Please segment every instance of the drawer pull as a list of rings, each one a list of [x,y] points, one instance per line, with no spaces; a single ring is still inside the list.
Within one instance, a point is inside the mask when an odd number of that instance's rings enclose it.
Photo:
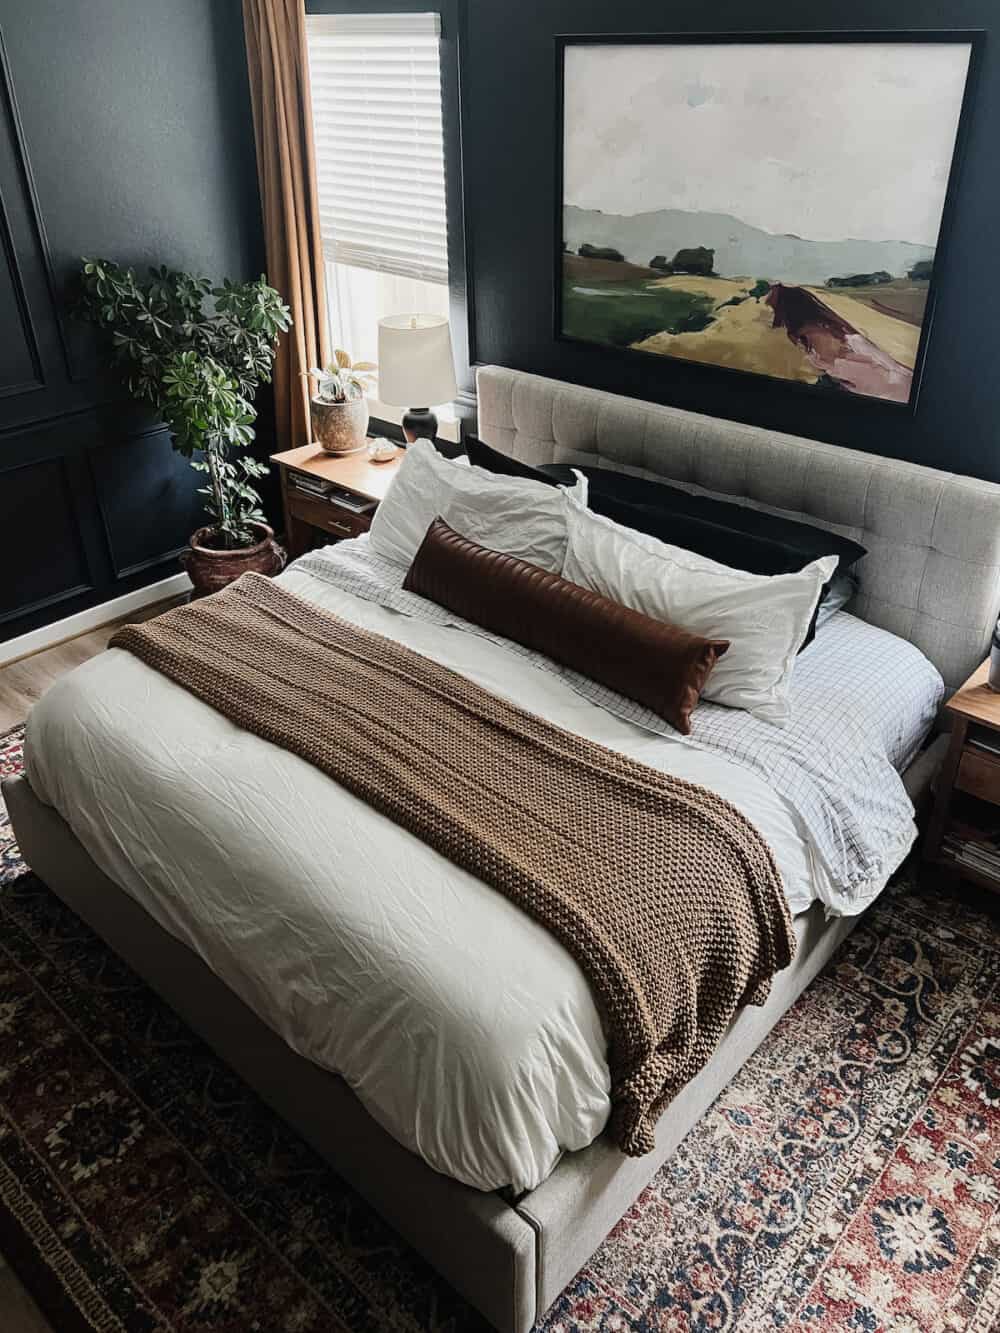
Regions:
[[[344,533],[351,534],[353,530],[350,524],[332,519],[327,519],[326,526],[332,530]]]

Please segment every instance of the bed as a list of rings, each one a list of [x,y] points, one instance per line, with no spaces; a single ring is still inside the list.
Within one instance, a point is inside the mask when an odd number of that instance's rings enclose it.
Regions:
[[[809,860],[823,838],[798,836],[816,798],[790,785],[776,794],[753,768],[796,771],[795,752],[810,736],[736,737],[719,744],[669,751],[681,775],[721,787],[768,834],[793,897],[798,952],[763,1007],[743,1010],[712,1059],[660,1119],[655,1153],[626,1159],[599,1132],[607,1111],[599,1025],[576,967],[548,936],[477,882],[443,878],[430,850],[384,836],[377,815],[342,793],[331,810],[323,776],[280,750],[266,760],[225,719],[175,707],[175,687],[121,652],[76,672],[31,721],[27,776],[4,791],[26,859],[47,883],[122,954],[500,1330],[527,1330],[551,1303],[708,1105],[832,953],[907,849],[913,834],[899,823],[899,803],[923,794],[935,763],[934,747],[920,749],[940,697],[940,679],[957,685],[981,658],[998,605],[1000,487],[488,367],[479,373],[480,434],[523,461],[611,466],[794,515],[858,538],[867,548],[860,597],[804,652],[795,680],[806,701],[827,689],[835,716],[852,715],[852,753],[891,719],[874,749],[905,772],[855,773],[855,821],[873,851],[849,888],[830,851]],[[582,697],[564,678],[488,639],[395,609],[397,595],[361,544],[300,562],[285,575],[290,590],[409,644],[565,725],[657,765],[666,745]],[[283,871],[295,891],[300,933],[352,942],[314,961],[308,984],[272,1003],[282,977],[302,975],[304,959],[276,952],[263,917]],[[315,892],[329,823],[341,830],[337,912]],[[449,943],[459,962],[445,983],[433,977],[434,922],[450,916]],[[492,1027],[498,979],[521,1026]],[[395,1032],[378,1018],[403,992],[410,1010]],[[565,1066],[574,1070],[572,1094],[537,1075]],[[395,917],[360,887],[390,883]],[[518,1047],[552,1050],[526,1071]],[[375,946],[387,937],[397,940],[391,969]],[[463,1049],[458,1028],[458,1019],[482,1038]],[[181,892],[193,865],[200,868],[196,894]],[[227,949],[211,928],[228,912]],[[787,747],[777,758],[754,754],[765,743]],[[357,1062],[366,1041],[383,1057]],[[203,804],[213,790],[218,808],[209,822]],[[340,979],[331,994],[318,983],[329,973]],[[831,727],[830,712],[810,720],[813,728]],[[252,958],[271,960],[267,978]],[[491,1120],[480,1108],[504,1103]]]

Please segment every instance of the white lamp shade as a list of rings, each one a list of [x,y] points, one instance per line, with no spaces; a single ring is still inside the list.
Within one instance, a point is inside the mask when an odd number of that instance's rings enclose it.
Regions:
[[[441,316],[416,314],[392,316],[381,319],[378,326],[378,399],[388,405],[403,407],[429,407],[452,400],[457,392],[448,319]]]

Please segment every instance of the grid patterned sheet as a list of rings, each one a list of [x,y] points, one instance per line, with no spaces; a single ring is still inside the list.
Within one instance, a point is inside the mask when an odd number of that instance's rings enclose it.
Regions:
[[[913,809],[900,777],[932,727],[945,689],[938,671],[912,644],[843,612],[835,614],[797,660],[791,687],[792,718],[783,729],[745,713],[702,701],[692,714],[692,734],[684,740],[721,754],[760,773],[795,811],[849,911],[859,911],[881,888],[909,849],[914,836]],[[358,597],[403,614],[484,637],[522,655],[539,668],[558,675],[587,700],[649,732],[679,740],[678,732],[647,708],[537,653],[462,619],[440,605],[402,589],[406,571],[374,554],[366,536],[306,555],[295,567]]]

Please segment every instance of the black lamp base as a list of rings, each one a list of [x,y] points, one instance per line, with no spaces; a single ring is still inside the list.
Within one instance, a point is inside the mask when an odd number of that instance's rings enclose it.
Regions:
[[[419,438],[434,440],[437,431],[438,421],[434,412],[427,408],[409,408],[403,415],[401,423],[404,436],[407,443],[412,443]]]

